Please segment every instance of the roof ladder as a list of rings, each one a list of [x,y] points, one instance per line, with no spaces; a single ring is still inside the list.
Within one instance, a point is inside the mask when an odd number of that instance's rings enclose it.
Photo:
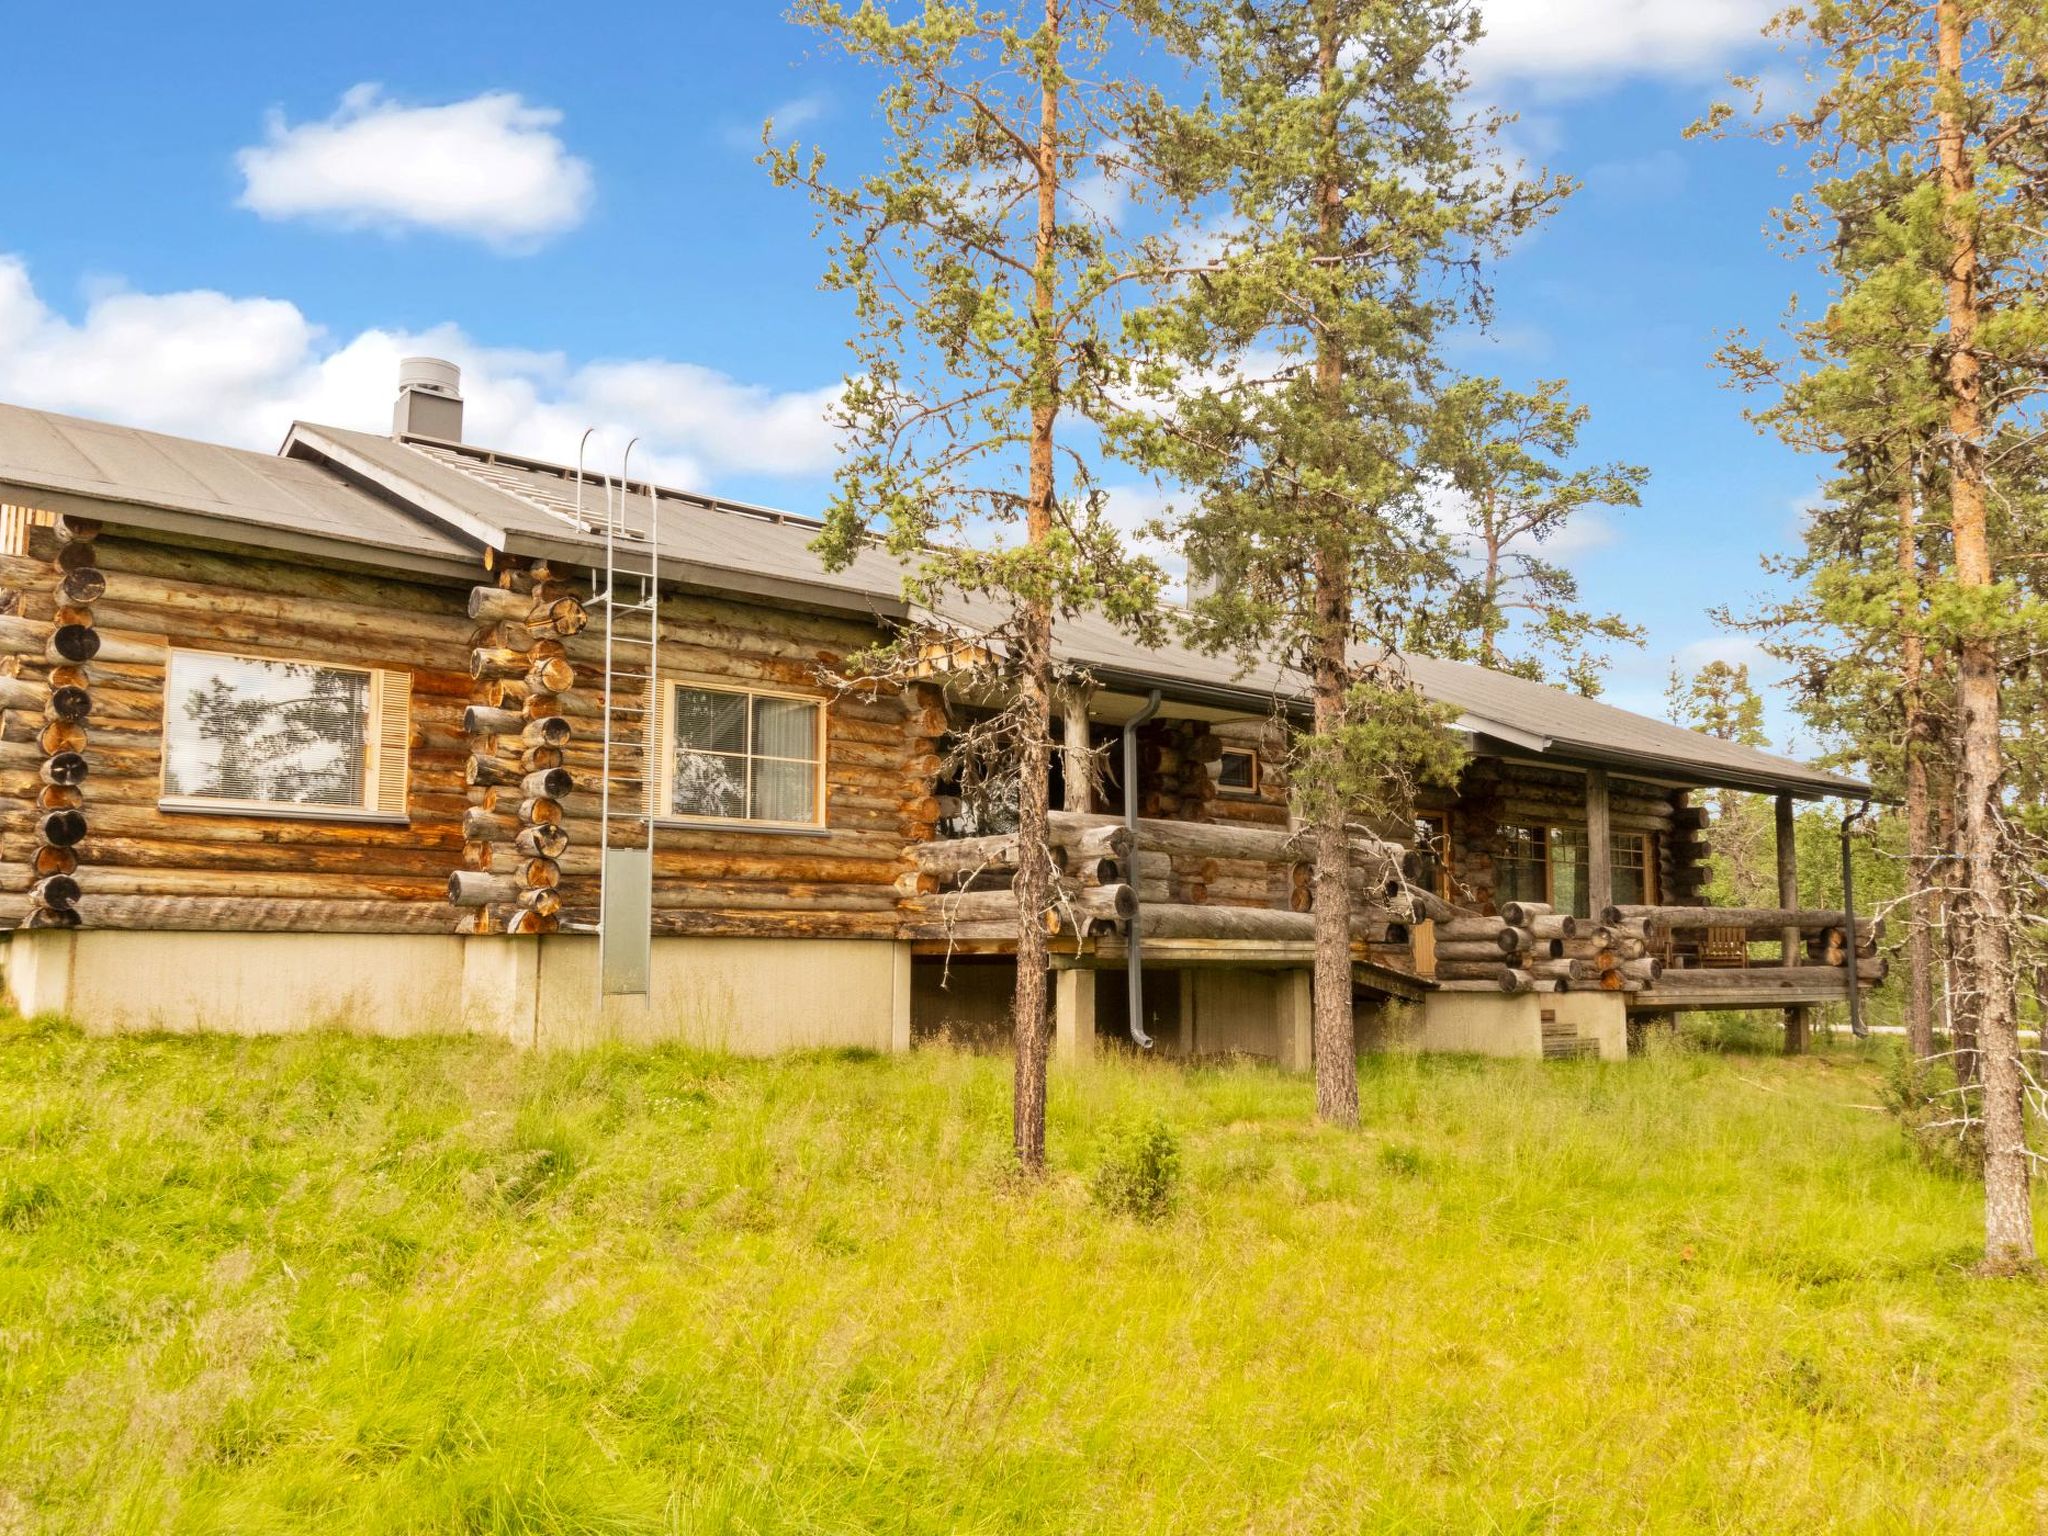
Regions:
[[[604,567],[593,573],[591,606],[602,611],[604,623],[604,688],[599,707],[602,726],[597,995],[651,997],[652,879],[656,805],[660,775],[659,579],[660,503],[651,479],[647,484],[646,572],[620,571],[618,542],[634,537],[626,519],[631,455],[638,438],[627,444],[618,481],[604,480]],[[626,809],[613,810],[615,763],[640,790]],[[583,515],[584,451],[579,445],[576,491],[578,517]]]

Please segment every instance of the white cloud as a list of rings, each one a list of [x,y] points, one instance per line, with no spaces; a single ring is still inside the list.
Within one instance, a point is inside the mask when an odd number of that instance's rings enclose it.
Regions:
[[[1565,91],[1638,75],[1714,76],[1738,53],[1759,45],[1762,25],[1777,8],[1778,0],[1483,0],[1485,36],[1469,59],[1475,78],[1490,85],[1510,78]]]
[[[817,92],[799,96],[775,105],[764,117],[772,126],[774,142],[785,144],[803,129],[824,116],[830,107],[830,99],[825,93]],[[744,123],[735,122],[727,124],[723,137],[733,147],[758,153],[762,145],[762,121],[756,120]]]
[[[607,468],[632,434],[643,438],[635,463],[683,487],[704,488],[720,474],[809,476],[830,469],[836,446],[823,414],[837,387],[776,392],[697,365],[658,359],[572,363],[559,354],[487,346],[449,324],[413,333],[374,329],[336,340],[288,301],[199,291],[152,295],[119,291],[98,293],[75,320],[43,302],[20,258],[0,255],[0,400],[264,450],[275,449],[293,419],[388,431],[399,358],[421,353],[446,357],[463,367],[467,438],[517,452],[571,461],[584,428],[598,426]]]
[[[269,116],[264,143],[239,150],[236,161],[245,181],[239,204],[269,219],[312,218],[349,228],[424,229],[471,237],[504,250],[523,251],[582,222],[593,198],[593,179],[589,163],[570,154],[553,131],[562,120],[559,111],[529,105],[516,93],[492,92],[444,105],[407,106],[385,97],[376,84],[361,84],[346,92],[333,116],[292,126],[279,112]]]

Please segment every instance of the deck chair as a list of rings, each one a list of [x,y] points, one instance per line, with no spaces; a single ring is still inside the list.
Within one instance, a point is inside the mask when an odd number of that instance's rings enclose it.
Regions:
[[[1749,963],[1749,942],[1746,928],[1738,926],[1710,926],[1704,930],[1698,946],[1698,963],[1701,967],[1746,968]]]

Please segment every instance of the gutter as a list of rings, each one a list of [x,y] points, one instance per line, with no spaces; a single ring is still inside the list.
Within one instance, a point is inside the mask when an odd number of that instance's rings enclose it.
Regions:
[[[1122,754],[1124,775],[1125,825],[1132,838],[1132,874],[1137,874],[1138,766],[1136,730],[1158,712],[1162,703],[1161,690],[1153,688],[1144,707],[1123,724],[1122,731]],[[1150,1050],[1155,1042],[1145,1033],[1143,1017],[1142,954],[1142,903],[1141,899],[1128,922],[1126,963],[1129,1024],[1132,1040],[1141,1050]],[[1134,898],[1142,882],[1134,878],[1132,882]]]

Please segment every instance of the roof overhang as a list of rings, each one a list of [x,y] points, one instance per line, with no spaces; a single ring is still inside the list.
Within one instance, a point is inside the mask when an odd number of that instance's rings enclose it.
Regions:
[[[474,562],[386,545],[324,537],[230,515],[166,506],[127,492],[119,497],[96,495],[21,478],[0,476],[0,489],[17,494],[40,509],[121,526],[139,528],[180,538],[264,549],[295,556],[338,562],[376,570],[403,570],[425,575],[461,577],[475,574]]]

